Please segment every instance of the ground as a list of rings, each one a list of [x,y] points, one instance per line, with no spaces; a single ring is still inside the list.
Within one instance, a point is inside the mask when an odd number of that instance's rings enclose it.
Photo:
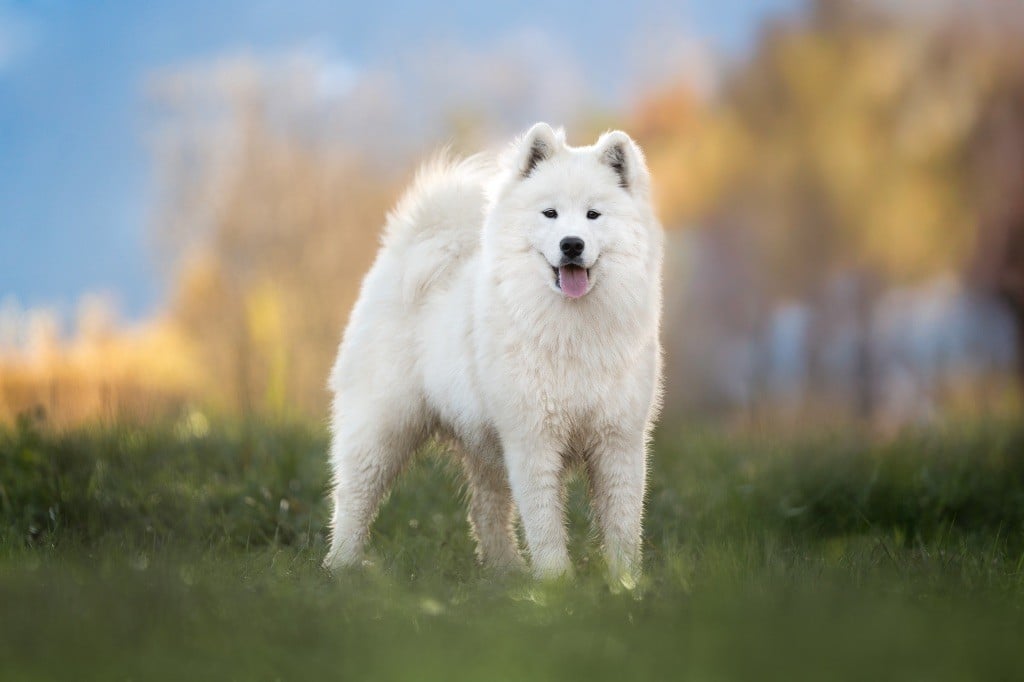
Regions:
[[[161,426],[110,425],[55,433],[29,420],[0,431],[0,679],[217,680],[400,679],[428,680],[1011,679],[1024,667],[1024,427],[1017,423],[977,423],[919,430],[881,442],[850,431],[802,436],[727,435],[718,430],[662,426],[654,451],[645,538],[645,579],[635,592],[618,590],[604,581],[581,480],[573,481],[569,502],[576,581],[543,586],[521,576],[495,578],[475,566],[458,473],[439,452],[424,452],[383,507],[371,544],[371,561],[362,569],[331,578],[318,567],[325,549],[326,433],[315,427],[237,423],[212,419]]]

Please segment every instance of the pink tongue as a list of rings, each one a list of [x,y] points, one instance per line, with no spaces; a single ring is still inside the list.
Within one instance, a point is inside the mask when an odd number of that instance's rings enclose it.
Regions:
[[[563,266],[559,268],[559,279],[561,290],[567,297],[575,299],[580,297],[587,293],[588,281],[588,275],[586,269],[576,266]]]

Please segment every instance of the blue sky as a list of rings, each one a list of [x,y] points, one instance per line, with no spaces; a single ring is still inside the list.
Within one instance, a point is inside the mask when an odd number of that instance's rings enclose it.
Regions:
[[[502,4],[465,0],[417,3],[385,0],[355,4],[337,1],[197,0],[156,1],[0,0],[0,300],[12,295],[24,306],[50,306],[67,314],[84,293],[101,292],[112,295],[126,315],[138,319],[159,307],[163,294],[161,258],[149,236],[150,212],[155,192],[145,136],[150,128],[144,86],[151,73],[240,53],[258,55],[317,45],[356,68],[387,72],[389,66],[440,43],[459,46],[466,54],[485,52],[498,40],[525,30],[541,32],[575,62],[587,84],[614,109],[631,76],[627,52],[644,42],[645,32],[670,26],[726,54],[739,55],[748,47],[763,16],[794,11],[799,0],[644,1],[631,4],[601,1],[546,2],[531,0]]]

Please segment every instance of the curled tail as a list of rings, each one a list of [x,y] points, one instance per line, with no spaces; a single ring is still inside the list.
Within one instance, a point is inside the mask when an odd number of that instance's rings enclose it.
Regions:
[[[382,242],[383,248],[399,257],[403,265],[402,286],[403,300],[414,301],[431,287],[443,280],[479,248],[480,234],[486,203],[485,190],[493,168],[492,161],[480,155],[458,160],[444,151],[420,168],[411,186],[388,216]]]

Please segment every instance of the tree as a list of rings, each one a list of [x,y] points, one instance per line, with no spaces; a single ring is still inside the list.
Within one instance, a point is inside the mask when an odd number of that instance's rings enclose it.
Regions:
[[[1017,337],[1018,383],[1024,389],[1024,52],[1014,49],[1008,51],[993,70],[991,86],[981,106],[970,155],[973,183],[979,208],[977,245],[970,273],[972,281],[983,291],[995,296],[1007,306],[1015,320]]]
[[[960,6],[928,17],[882,3],[816,0],[804,16],[764,31],[752,55],[729,75],[716,99],[703,106],[673,92],[650,99],[637,116],[669,221],[745,234],[745,251],[756,253],[760,270],[752,286],[751,304],[763,307],[791,298],[810,302],[813,310],[809,359],[811,383],[837,314],[833,293],[835,281],[851,281],[855,300],[848,313],[857,317],[860,377],[856,400],[867,413],[871,403],[869,340],[874,297],[886,287],[963,269],[975,239],[977,202],[966,161],[994,52],[1010,42],[1005,34],[988,45],[984,36],[967,28],[988,16]]]
[[[167,123],[158,161],[163,195],[156,223],[165,249],[172,253],[173,315],[202,351],[206,367],[226,406],[248,412],[323,414],[327,399],[325,381],[347,314],[376,249],[377,236],[393,192],[389,177],[309,124],[309,111],[280,111],[281,103],[298,101],[269,82],[245,71],[196,97],[182,96],[177,88],[164,89],[161,101]]]

